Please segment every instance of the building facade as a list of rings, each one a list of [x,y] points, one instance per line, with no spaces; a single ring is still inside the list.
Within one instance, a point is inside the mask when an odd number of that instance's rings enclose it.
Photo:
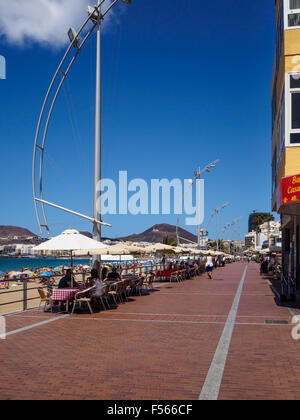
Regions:
[[[281,223],[272,221],[270,222],[266,222],[260,225],[258,230],[249,232],[245,237],[245,248],[250,249],[254,251],[260,251],[266,248],[273,248],[271,247],[281,248],[282,236],[281,227]]]
[[[296,280],[298,291],[300,287],[299,252],[300,195],[300,0],[275,0],[276,14],[276,43],[272,83],[272,96],[271,100],[272,110],[272,211],[276,211],[281,215],[282,231],[282,247],[283,273],[286,278],[290,276]]]
[[[259,224],[256,221],[256,217],[259,216],[266,216],[269,214],[267,213],[258,212],[254,212],[249,215],[248,224],[248,233],[255,231]]]

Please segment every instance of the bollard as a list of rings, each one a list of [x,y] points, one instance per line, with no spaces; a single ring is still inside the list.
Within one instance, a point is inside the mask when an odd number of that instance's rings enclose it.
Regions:
[[[28,284],[27,280],[24,280],[23,283],[23,310],[26,311],[27,309],[27,282]]]

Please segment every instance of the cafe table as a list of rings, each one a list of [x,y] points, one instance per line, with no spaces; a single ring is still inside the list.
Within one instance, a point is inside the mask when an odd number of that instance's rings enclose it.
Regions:
[[[68,313],[69,309],[69,301],[73,299],[78,292],[82,290],[81,288],[68,288],[64,289],[53,289],[52,292],[52,300],[55,302],[66,302],[66,310]]]

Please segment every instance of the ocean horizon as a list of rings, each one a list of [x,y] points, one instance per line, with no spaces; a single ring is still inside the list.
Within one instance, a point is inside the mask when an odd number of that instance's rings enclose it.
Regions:
[[[0,258],[0,271],[6,273],[12,271],[19,271],[23,268],[33,270],[33,271],[37,268],[50,267],[54,268],[61,265],[70,266],[70,258],[65,259],[55,258],[48,259],[48,258],[4,258]],[[85,264],[90,265],[90,259],[73,259],[73,265]]]

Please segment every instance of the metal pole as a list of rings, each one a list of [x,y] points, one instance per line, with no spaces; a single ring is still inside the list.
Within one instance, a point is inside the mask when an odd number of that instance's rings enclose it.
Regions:
[[[99,15],[97,26],[97,44],[96,67],[96,92],[95,115],[95,152],[94,175],[94,219],[101,221],[101,7],[99,7]],[[94,223],[93,230],[93,238],[100,242],[101,240],[101,225]],[[100,265],[101,257],[96,256],[92,259],[95,266],[97,260]],[[98,0],[98,5],[100,6],[101,1]]]
[[[219,211],[216,212],[216,216],[217,232],[217,251],[219,251],[219,232],[218,219],[218,215]]]
[[[200,186],[201,173],[200,166],[199,168],[199,174],[198,191],[198,204],[197,202],[198,208],[198,246],[199,250],[201,247],[200,240],[200,236],[201,218],[201,214],[200,216],[201,210],[201,200],[200,196],[201,192],[201,184]]]
[[[28,285],[28,281],[25,279],[23,282],[23,310],[26,311],[27,309],[27,293]]]

